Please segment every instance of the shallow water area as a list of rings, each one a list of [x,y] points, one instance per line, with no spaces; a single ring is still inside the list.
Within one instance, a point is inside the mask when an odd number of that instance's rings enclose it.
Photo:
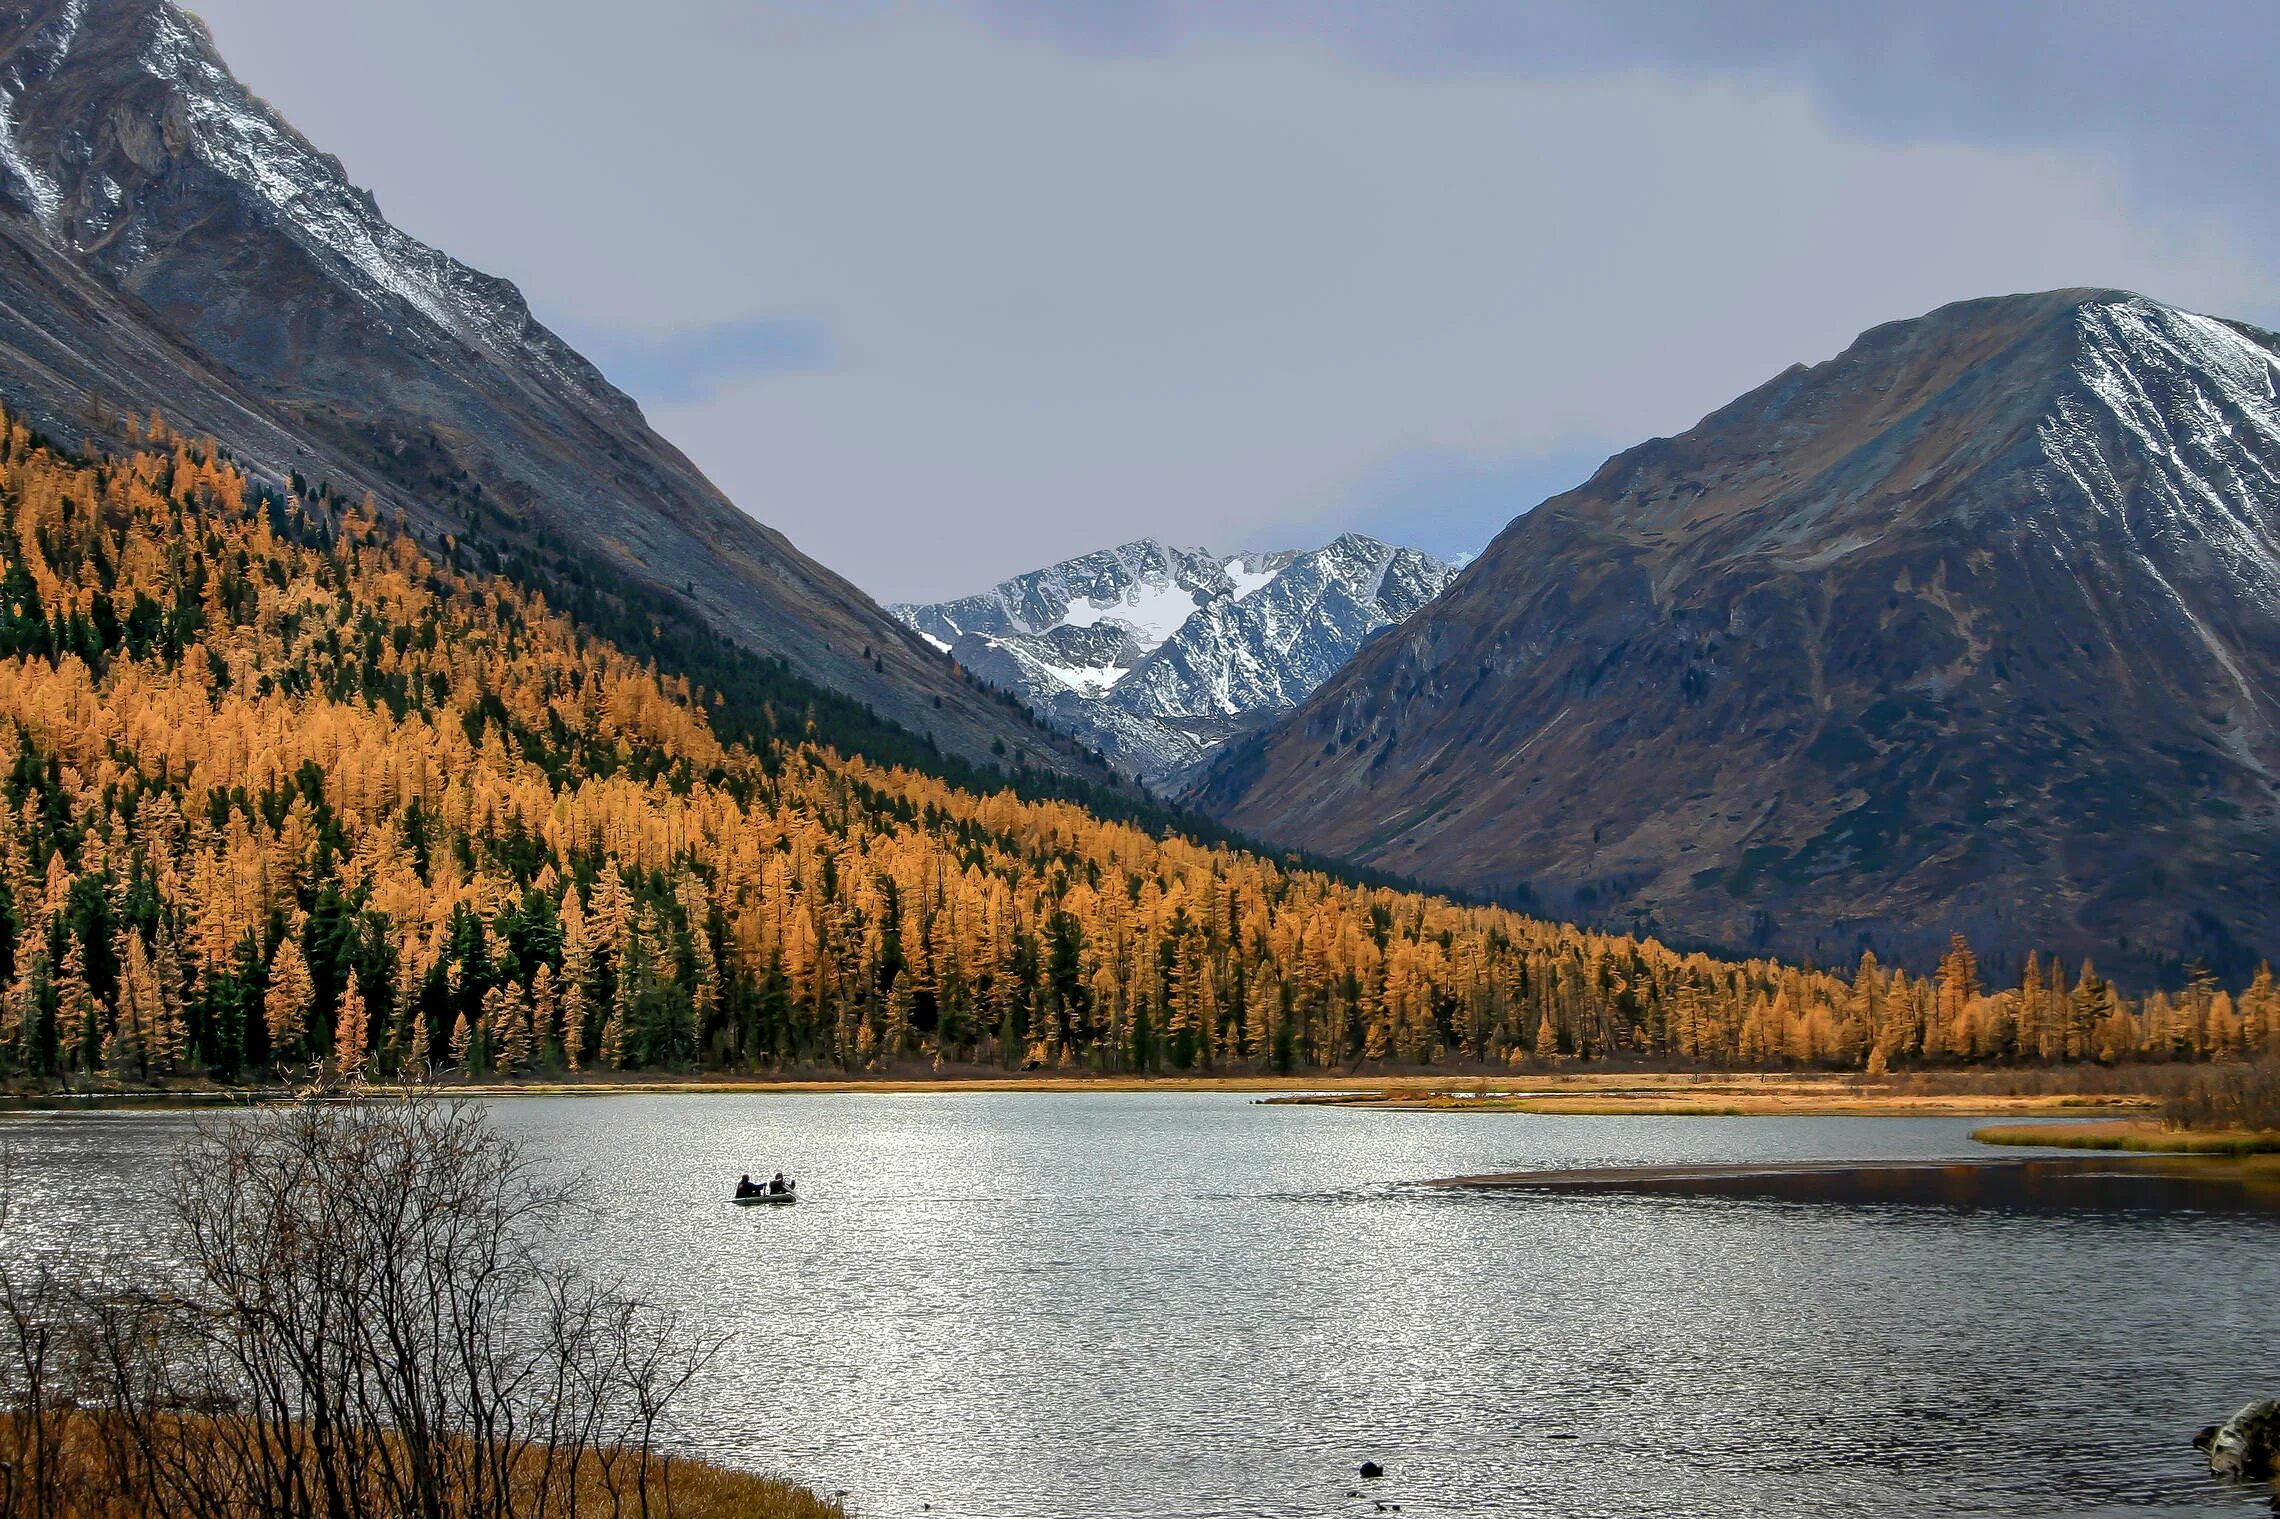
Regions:
[[[2189,1445],[2193,1430],[2280,1386],[2280,1219],[2156,1196],[2098,1208],[1438,1189],[1433,1178],[1546,1168],[1974,1158],[1970,1119],[1588,1117],[1263,1106],[1238,1093],[923,1093],[529,1098],[494,1103],[498,1123],[551,1165],[589,1174],[595,1217],[563,1231],[561,1249],[638,1277],[701,1325],[737,1336],[676,1431],[691,1452],[794,1475],[872,1515],[1371,1515],[1394,1503],[1407,1515],[2024,1515],[2261,1513],[2265,1498],[2210,1482]],[[190,1114],[74,1114],[0,1122],[21,1237],[46,1246],[135,1231]],[[798,1177],[798,1207],[739,1210],[727,1198],[738,1172]]]

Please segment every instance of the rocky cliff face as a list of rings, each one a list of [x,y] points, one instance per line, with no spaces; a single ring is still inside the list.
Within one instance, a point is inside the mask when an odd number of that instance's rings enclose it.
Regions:
[[[992,741],[1036,733],[904,631],[858,591],[731,504],[589,364],[534,319],[513,285],[469,269],[390,225],[367,193],[230,75],[198,21],[168,0],[35,0],[0,7],[0,400],[69,443],[113,431],[123,410],[157,410],[182,429],[214,434],[257,474],[281,483],[294,472],[353,496],[369,491],[430,537],[539,543],[678,599],[718,631],[972,758],[988,759]]]
[[[1424,878],[1684,937],[1841,961],[1866,946],[1920,960],[1957,927],[2000,958],[2037,946],[2151,979],[2193,954],[2235,971],[2280,948],[2280,350],[2273,335],[2119,292],[2073,291],[1965,303],[1868,332],[1836,360],[1788,372],[1675,437],[1615,456],[1585,485],[1522,516],[1423,614],[1371,646],[1268,732],[1217,755],[1194,797],[1244,829]]]
[[[1052,725],[1100,749],[1117,768],[1158,787],[1169,784],[1218,745],[1304,698],[1379,630],[1410,615],[1446,586],[1454,570],[1423,552],[1349,533],[1316,550],[1220,555],[1141,540],[1016,577],[981,595],[927,606],[897,605],[891,611],[990,682],[1017,694]]]

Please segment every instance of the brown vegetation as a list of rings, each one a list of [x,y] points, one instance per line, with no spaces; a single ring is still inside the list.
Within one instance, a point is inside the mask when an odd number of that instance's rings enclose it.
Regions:
[[[745,1482],[666,1459],[657,1443],[672,1406],[713,1355],[661,1308],[561,1263],[552,1246],[575,1206],[570,1188],[547,1182],[477,1109],[415,1096],[309,1102],[207,1122],[167,1178],[165,1248],[156,1260],[28,1261],[11,1248],[0,1269],[0,1519],[57,1519],[128,1513],[203,1519],[343,1519],[364,1515],[419,1515],[426,1519],[541,1519],[687,1513],[699,1495],[718,1512],[822,1514],[833,1510],[782,1485]]]
[[[1593,1115],[1720,1116],[1895,1116],[2017,1114],[2151,1108],[2153,1100],[2141,1093],[2110,1088],[2105,1071],[2087,1070],[1944,1071],[1881,1079],[1808,1073],[1552,1074],[1522,1082],[1477,1080],[1464,1086],[1422,1083],[1334,1092],[1312,1092],[1266,1099],[1270,1102],[1415,1110]]]
[[[22,1415],[0,1413],[0,1516],[17,1519],[141,1519],[167,1510],[152,1507],[152,1495],[123,1482],[116,1462],[126,1435],[107,1427],[101,1415],[74,1411],[50,1422],[37,1499],[27,1471],[13,1464],[32,1450],[33,1441]],[[845,1509],[794,1483],[693,1461],[653,1458],[652,1511],[679,1519],[844,1519]],[[563,1461],[527,1452],[515,1468],[509,1511],[535,1514],[539,1494],[576,1489],[575,1511],[597,1515],[640,1514],[640,1507],[619,1492],[627,1453],[588,1453],[574,1478]],[[185,1448],[195,1448],[202,1435],[188,1432],[181,1439]],[[549,1512],[572,1512],[569,1500],[559,1500]],[[184,1418],[185,1431],[198,1431],[200,1420]]]
[[[2179,1073],[2164,1096],[2163,1111],[2164,1121],[2173,1128],[2203,1130],[2226,1129],[2280,1131],[2280,1055],[2246,1063],[2226,1063]]]
[[[1993,1125],[1974,1130],[1973,1139],[1992,1145],[2207,1155],[2247,1155],[2280,1152],[2280,1130],[2189,1130],[2142,1122],[2096,1122]]]
[[[1978,1131],[1974,1137],[1993,1144],[2048,1145],[2071,1148],[2246,1154],[2280,1151],[2280,1057],[2180,1068],[2132,1070],[2125,1076],[2160,1105],[2160,1123],[1993,1127]]]

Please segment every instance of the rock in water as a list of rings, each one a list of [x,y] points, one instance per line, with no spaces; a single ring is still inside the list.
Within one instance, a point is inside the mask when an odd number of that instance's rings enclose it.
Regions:
[[[2233,1480],[2252,1480],[2272,1476],[2275,1472],[2276,1455],[2280,1455],[2280,1398],[2247,1404],[2223,1424],[2205,1429],[2196,1437],[2195,1446],[2206,1453],[2213,1473]]]
[[[1374,1461],[1366,1461],[1359,1467],[1359,1475],[1365,1479],[1373,1479],[1383,1476],[1383,1467]]]

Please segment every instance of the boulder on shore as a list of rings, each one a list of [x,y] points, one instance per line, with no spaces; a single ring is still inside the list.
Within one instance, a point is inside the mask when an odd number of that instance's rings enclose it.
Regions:
[[[2236,1480],[2251,1480],[2274,1476],[2280,1469],[2280,1399],[2267,1399],[2244,1406],[2223,1424],[2205,1428],[2195,1437],[2195,1446],[2206,1454],[2212,1471],[2220,1476]]]

